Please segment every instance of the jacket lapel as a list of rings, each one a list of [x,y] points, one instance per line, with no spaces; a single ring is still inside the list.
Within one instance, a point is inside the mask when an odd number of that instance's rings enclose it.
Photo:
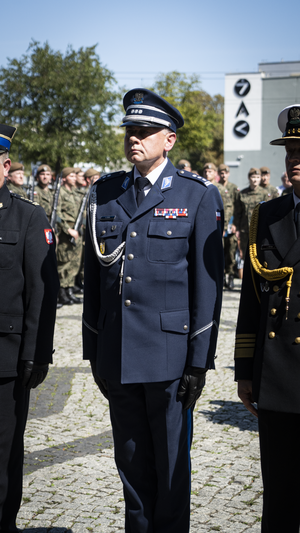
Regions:
[[[133,173],[133,168],[129,175],[129,182],[126,189],[124,193],[117,198],[117,201],[123,208],[129,216],[131,218],[132,218],[137,208],[136,198],[135,191]],[[124,180],[123,185],[125,182]]]
[[[139,207],[137,206],[133,175],[133,169],[131,172],[130,180],[126,191],[118,198],[118,202],[131,218],[139,217],[165,200],[165,191],[161,189],[164,178],[172,176],[171,185],[167,187],[166,192],[173,187],[173,181],[176,170],[172,163],[169,160],[166,166],[157,180],[147,195],[142,202]]]
[[[285,266],[292,266],[300,260],[300,238],[297,239],[296,229],[294,219],[294,208],[293,195],[291,194],[286,196],[286,200],[282,202],[278,210],[274,215],[270,215],[267,219],[267,223],[271,234],[277,249],[283,259],[280,267]]]

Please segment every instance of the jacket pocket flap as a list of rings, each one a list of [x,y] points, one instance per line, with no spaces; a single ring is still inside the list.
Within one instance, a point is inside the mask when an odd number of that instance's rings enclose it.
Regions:
[[[103,239],[117,237],[121,232],[123,224],[123,222],[113,221],[97,221],[96,226],[96,230],[97,238],[99,239]]]
[[[20,334],[22,333],[23,325],[23,316],[0,315],[0,332],[3,333],[11,333]]]
[[[162,220],[164,221],[150,221],[148,232],[148,236],[157,236],[171,239],[174,238],[184,238],[189,236],[191,226],[190,222],[180,221],[176,221],[172,220],[168,221]]]
[[[189,321],[189,312],[188,308],[183,310],[169,311],[160,312],[161,322],[161,327],[163,331],[175,332],[178,333],[187,334],[190,328]]]
[[[10,244],[15,244],[18,242],[19,238],[19,231],[9,230],[0,230],[0,245],[1,243]]]

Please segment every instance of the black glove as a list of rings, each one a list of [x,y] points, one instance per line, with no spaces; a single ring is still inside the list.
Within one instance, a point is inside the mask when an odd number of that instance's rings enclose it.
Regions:
[[[193,367],[189,366],[185,370],[180,382],[177,393],[179,397],[185,397],[183,407],[183,409],[187,410],[194,405],[201,395],[203,389],[205,384],[205,378],[207,370],[202,368]]]
[[[49,364],[37,364],[32,361],[22,361],[21,373],[22,385],[28,390],[35,388],[43,382],[47,375]]]
[[[94,361],[90,361],[92,373],[94,378],[95,383],[96,383],[100,390],[100,391],[105,398],[108,399],[108,392],[106,380],[103,380],[105,379],[99,377],[96,372],[96,362]]]

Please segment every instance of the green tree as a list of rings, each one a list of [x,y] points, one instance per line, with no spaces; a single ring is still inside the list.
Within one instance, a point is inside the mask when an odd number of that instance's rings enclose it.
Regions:
[[[192,163],[192,168],[201,172],[205,162],[212,161],[217,165],[223,161],[223,130],[224,100],[221,95],[211,96],[201,89],[201,84],[199,76],[195,75],[188,76],[175,71],[165,74],[161,74],[157,77],[153,90],[168,101],[178,109],[184,117],[185,125],[177,133],[177,141],[174,147],[170,153],[170,158],[175,166],[180,158],[188,159]]]
[[[115,164],[123,157],[122,142],[112,123],[115,115],[119,112],[118,105],[120,95],[113,89],[115,82],[111,72],[101,65],[99,58],[95,51],[96,45],[76,51],[69,47],[64,55],[58,51],[53,51],[47,42],[42,46],[37,42],[33,41],[21,59],[8,59],[7,67],[0,67],[0,122],[17,126],[18,130],[13,141],[11,157],[26,163],[39,161],[50,164],[57,173],[62,167],[73,165],[75,161],[92,162],[103,166]]]

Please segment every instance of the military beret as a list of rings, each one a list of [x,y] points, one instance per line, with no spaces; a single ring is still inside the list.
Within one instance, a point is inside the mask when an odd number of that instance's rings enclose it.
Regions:
[[[252,169],[251,167],[248,173],[248,177],[250,177],[252,175],[256,175],[256,174],[260,176],[261,176],[261,172],[259,168],[252,167]]]
[[[218,172],[219,172],[223,171],[228,172],[230,171],[229,167],[225,164],[220,164],[218,168]]]
[[[70,174],[73,173],[75,173],[75,169],[72,167],[67,167],[62,170],[62,177],[64,178]]]
[[[11,165],[9,172],[10,173],[17,171],[24,170],[24,165],[21,163],[17,162],[13,162]]]
[[[45,164],[41,165],[40,165],[37,170],[37,175],[42,172],[52,172],[52,171],[49,165]]]
[[[217,168],[214,163],[209,163],[211,162],[207,163],[206,163],[203,168],[203,170],[208,169],[212,169],[216,171],[217,171]]]
[[[177,169],[183,169],[187,167],[191,167],[191,165],[189,161],[184,159],[181,159],[177,164]]]
[[[74,167],[74,172],[77,174],[84,171],[83,170],[83,169],[79,167]]]
[[[270,169],[267,167],[261,167],[260,170],[261,174],[268,174],[270,173]]]
[[[278,120],[278,126],[283,134],[281,138],[273,140],[269,143],[272,145],[285,145],[287,139],[296,139],[300,141],[300,104],[293,104],[285,108],[279,113]]]
[[[11,126],[0,124],[0,153],[2,153],[10,150],[11,144],[16,131],[16,128]]]
[[[91,178],[96,175],[99,175],[100,177],[100,172],[92,168],[91,168],[87,170],[84,175],[85,178]]]
[[[176,130],[184,125],[184,120],[180,112],[168,102],[155,93],[147,89],[141,88],[135,88],[126,93],[123,99],[123,105],[126,112],[126,116],[122,120],[120,127],[136,125],[147,127],[168,128],[175,132]]]

